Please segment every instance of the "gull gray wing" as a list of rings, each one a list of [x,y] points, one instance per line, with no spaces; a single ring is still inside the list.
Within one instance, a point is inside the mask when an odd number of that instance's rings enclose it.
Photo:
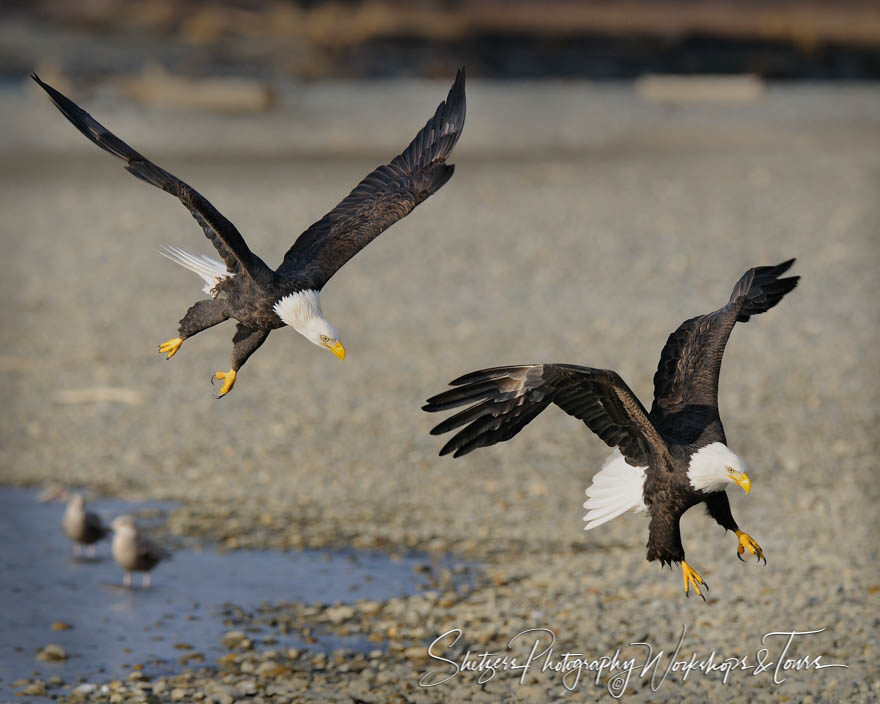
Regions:
[[[440,104],[432,117],[403,152],[386,165],[380,166],[363,179],[334,209],[307,229],[289,249],[277,271],[279,275],[298,278],[317,291],[350,259],[386,229],[405,216],[447,182],[454,172],[454,166],[445,163],[460,136],[466,116],[465,72],[463,67],[458,72],[446,100]]]
[[[110,528],[103,521],[100,516],[90,511],[86,511],[84,518],[85,536],[92,538],[91,543],[103,538],[109,534]]]
[[[96,145],[126,162],[125,168],[136,177],[177,197],[190,212],[219,253],[231,273],[247,272],[252,278],[263,279],[272,275],[271,270],[255,255],[250,251],[243,238],[233,224],[217,211],[210,202],[190,186],[144,157],[94,119],[85,111],[61,93],[41,80],[36,74],[32,74],[33,80],[45,90],[55,105],[78,130]]]
[[[581,420],[609,446],[618,448],[630,464],[643,466],[652,461],[663,464],[667,456],[666,445],[649,419],[644,407],[616,372],[564,364],[535,364],[488,369],[471,373],[450,382],[457,387],[429,399],[423,409],[430,412],[442,411],[464,405],[474,404],[431,429],[431,434],[441,434],[466,425],[441,448],[441,456],[453,452],[456,458],[475,449],[510,439],[553,402],[567,413]]]
[[[161,561],[171,559],[171,554],[156,543],[150,539],[142,535],[138,534],[136,539],[137,561],[137,569],[142,570],[150,570]]]

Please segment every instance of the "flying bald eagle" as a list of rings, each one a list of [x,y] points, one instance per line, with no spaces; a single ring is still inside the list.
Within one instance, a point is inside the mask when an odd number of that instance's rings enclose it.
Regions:
[[[650,514],[647,559],[667,564],[681,563],[686,596],[692,588],[705,600],[699,585],[709,586],[686,561],[679,528],[680,517],[691,507],[703,501],[711,517],[738,537],[737,555],[741,561],[745,549],[767,564],[762,549],[733,519],[725,489],[734,484],[749,492],[751,484],[743,461],[728,448],[718,409],[718,382],[723,351],[734,324],[771,309],[798,284],[799,277],[779,278],[793,265],[793,258],[776,266],[751,268],[739,279],[727,304],[717,311],[685,321],[667,338],[654,379],[654,401],[649,413],[616,372],[566,364],[536,364],[493,368],[467,374],[451,382],[456,388],[430,398],[422,410],[433,412],[474,404],[431,429],[431,434],[441,434],[466,425],[441,448],[440,456],[453,452],[455,458],[485,446],[509,440],[551,403],[582,421],[608,445],[615,448],[586,491],[586,531],[631,510]]]
[[[238,320],[229,372],[216,372],[216,379],[223,381],[217,399],[231,391],[239,369],[263,343],[272,330],[288,324],[313,343],[334,353],[341,361],[346,353],[337,330],[323,315],[318,294],[335,272],[383,231],[402,218],[451,179],[455,167],[445,163],[460,136],[466,116],[465,73],[461,67],[446,98],[407,148],[389,163],[373,170],[330,212],[307,229],[286,253],[280,266],[274,271],[249,249],[239,231],[193,188],[145,158],[92,118],[88,113],[32,73],[32,77],[48,94],[54,103],[76,128],[98,146],[126,162],[125,168],[137,177],[181,199],[216,249],[224,262],[202,255],[197,257],[175,247],[166,247],[162,254],[200,276],[211,299],[196,302],[180,321],[178,335],[158,347],[170,360],[187,338],[230,318]]]

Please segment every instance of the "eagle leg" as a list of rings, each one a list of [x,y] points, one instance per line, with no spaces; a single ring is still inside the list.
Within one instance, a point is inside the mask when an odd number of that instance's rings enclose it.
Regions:
[[[705,581],[686,561],[682,560],[681,564],[682,566],[683,578],[686,595],[689,599],[690,593],[690,587],[693,586],[695,593],[705,601],[705,597],[700,590],[700,584],[708,591],[709,587]]]
[[[167,354],[167,359],[171,359],[186,339],[204,330],[227,320],[229,316],[226,307],[225,299],[200,300],[189,308],[184,316],[180,321],[178,331],[179,336],[168,340],[160,344],[159,349],[160,353]]]
[[[255,329],[239,322],[233,340],[232,366],[229,372],[217,372],[212,379],[212,385],[215,377],[219,380],[226,380],[215,398],[220,398],[231,390],[235,382],[237,372],[247,360],[263,343],[269,335],[270,329]]]
[[[226,395],[234,386],[237,374],[236,369],[231,369],[227,372],[218,371],[212,378],[212,386],[215,378],[218,380],[224,380],[219,392],[214,396],[218,399]]]
[[[744,562],[742,556],[746,549],[752,554],[756,556],[756,559],[759,563],[762,559],[766,566],[767,561],[761,548],[757,542],[746,533],[740,530],[735,531],[739,541],[737,549],[737,556],[739,560]]]
[[[177,337],[168,340],[160,344],[159,348],[159,352],[164,354],[167,353],[167,359],[171,359],[179,349],[183,343],[183,339],[181,337]]]

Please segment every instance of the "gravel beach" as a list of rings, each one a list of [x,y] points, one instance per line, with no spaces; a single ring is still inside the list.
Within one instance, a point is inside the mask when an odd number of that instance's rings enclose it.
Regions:
[[[209,377],[227,368],[234,326],[228,322],[190,339],[170,362],[155,351],[200,292],[200,281],[155,253],[166,242],[196,253],[216,254],[183,207],[167,195],[134,179],[80,135],[32,88],[4,87],[0,96],[3,230],[0,467],[2,484],[82,486],[119,499],[178,501],[159,535],[217,543],[227,548],[292,549],[334,547],[449,553],[482,566],[466,586],[440,575],[430,590],[409,597],[348,604],[272,604],[239,614],[229,630],[246,632],[253,623],[365,636],[376,650],[325,653],[280,651],[233,636],[222,660],[148,676],[138,668],[91,683],[20,683],[65,701],[382,702],[611,701],[609,673],[562,674],[536,659],[528,670],[464,671],[426,655],[429,643],[454,628],[460,640],[434,650],[453,662],[488,651],[527,659],[534,638],[525,629],[552,629],[554,655],[645,657],[643,642],[665,651],[654,684],[637,669],[620,693],[624,701],[869,702],[880,700],[878,489],[880,190],[880,93],[874,85],[771,85],[758,100],[742,104],[658,104],[640,100],[630,84],[474,82],[468,84],[468,122],[451,161],[458,167],[449,184],[353,259],[324,290],[321,304],[349,350],[342,364],[289,330],[277,330],[244,368],[230,397],[215,401]],[[745,269],[792,258],[801,284],[776,309],[734,329],[722,367],[720,405],[730,447],[749,464],[752,492],[730,491],[734,517],[765,549],[768,566],[736,560],[736,541],[696,508],[681,521],[687,558],[712,586],[707,603],[684,597],[680,571],[645,562],[646,520],[631,514],[584,533],[584,490],[610,450],[580,423],[551,407],[512,441],[454,460],[436,456],[443,442],[427,433],[439,419],[419,411],[423,401],[465,371],[503,364],[554,361],[616,369],[645,404],[665,337],[685,319],[720,307]],[[277,263],[297,235],[337,203],[372,167],[398,153],[446,93],[448,82],[338,82],[288,88],[274,112],[246,117],[140,110],[105,92],[73,96],[114,132],[208,197],[268,263]],[[795,638],[786,656],[848,665],[844,668],[720,672],[662,672],[685,627],[680,657],[755,658],[763,646],[778,658],[786,637],[761,638],[769,632],[824,631]],[[428,671],[446,682],[420,687]]]

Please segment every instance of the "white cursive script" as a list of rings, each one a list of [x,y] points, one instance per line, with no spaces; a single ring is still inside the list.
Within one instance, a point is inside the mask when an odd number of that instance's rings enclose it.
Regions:
[[[673,672],[683,681],[698,673],[704,676],[715,674],[723,684],[727,684],[733,672],[740,671],[752,676],[770,676],[774,685],[783,684],[788,673],[848,666],[840,663],[823,662],[823,655],[790,655],[795,640],[822,633],[825,629],[766,632],[760,639],[761,647],[752,655],[722,656],[714,650],[706,655],[681,655],[687,629],[684,625],[674,650],[669,655],[646,642],[632,642],[615,650],[614,654],[596,656],[570,651],[556,652],[556,634],[548,628],[531,628],[518,633],[508,640],[504,651],[496,652],[490,651],[474,652],[468,649],[456,658],[449,657],[449,652],[462,638],[462,629],[452,628],[434,639],[427,648],[428,659],[442,664],[426,671],[418,681],[421,687],[436,687],[464,673],[474,673],[477,683],[482,684],[492,680],[501,672],[512,672],[522,684],[529,672],[549,673],[558,676],[566,690],[574,691],[585,678],[599,686],[603,683],[611,696],[618,700],[623,696],[633,677],[649,681],[650,689],[656,693]],[[625,649],[635,650],[635,654],[623,655]]]

